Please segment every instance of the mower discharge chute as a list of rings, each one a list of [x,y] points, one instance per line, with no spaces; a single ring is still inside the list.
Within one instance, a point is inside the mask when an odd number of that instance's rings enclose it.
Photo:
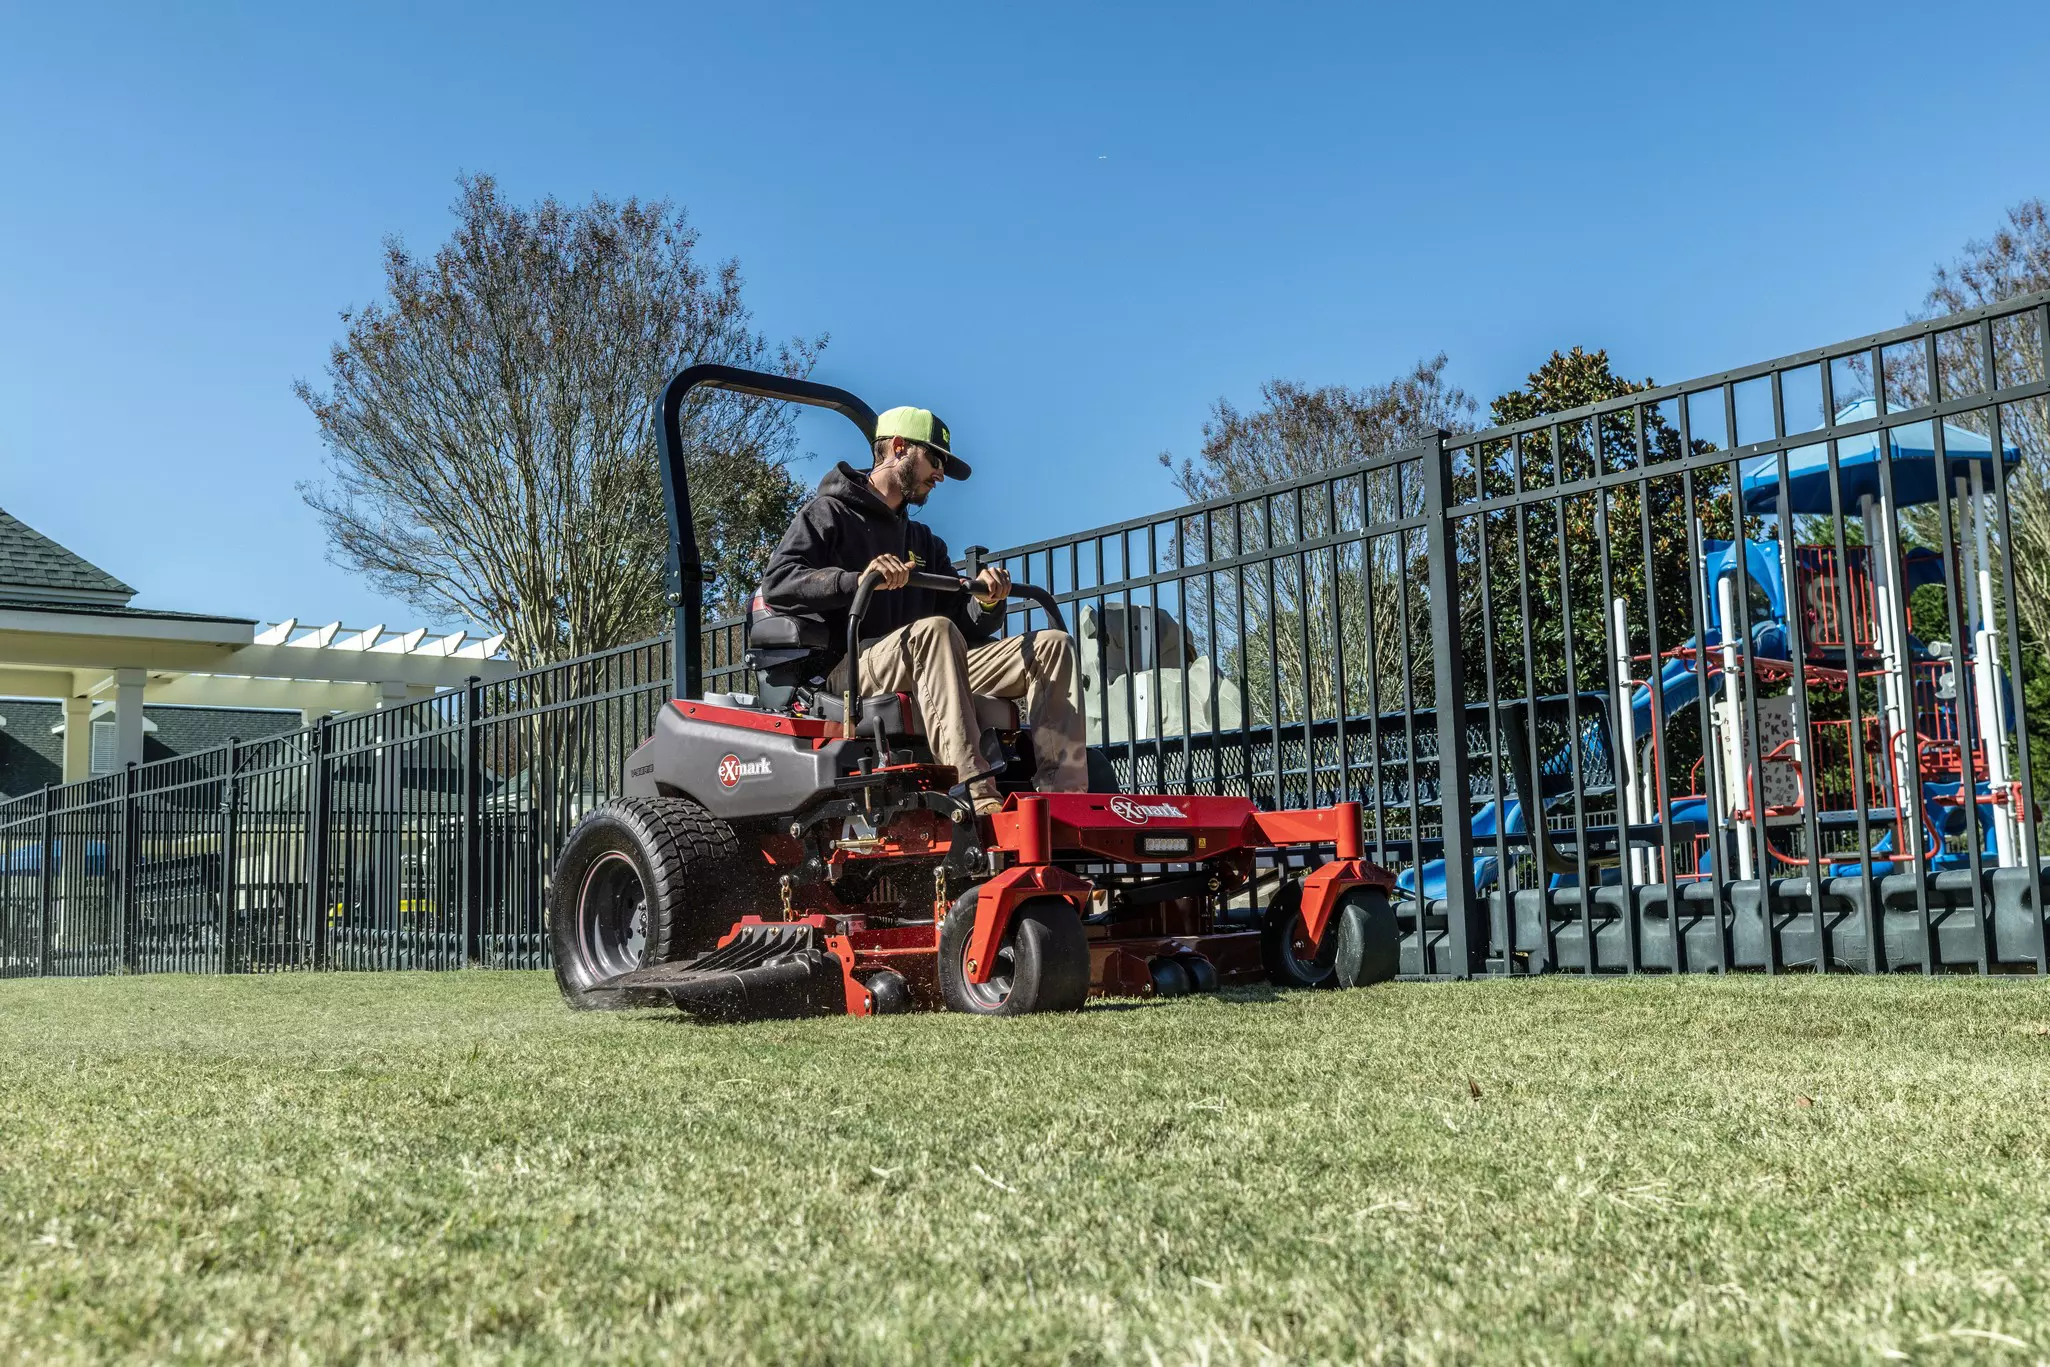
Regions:
[[[675,613],[675,695],[629,760],[621,797],[588,814],[566,842],[550,883],[550,927],[558,982],[572,1007],[676,1005],[701,1016],[733,1020],[942,1007],[990,1016],[1079,1008],[1091,994],[1166,996],[1255,980],[1286,986],[1361,985],[1394,976],[1399,951],[1387,872],[1362,858],[1360,805],[1268,813],[1244,797],[1033,792],[1033,749],[1012,700],[977,695],[978,718],[1000,747],[1002,810],[979,818],[955,770],[935,763],[910,694],[863,695],[857,666],[838,694],[825,684],[833,658],[822,621],[759,615],[749,629],[747,660],[759,680],[757,694],[701,696],[701,575],[679,434],[683,405],[694,389],[711,388],[832,408],[872,437],[875,412],[847,391],[786,377],[702,364],[671,379],[657,415],[669,537],[668,590]],[[1258,921],[1233,921],[1228,904],[1252,886],[1264,857],[1283,877]],[[855,643],[878,580],[865,574],[850,608],[846,640]],[[1012,586],[1063,630],[1059,603],[1041,587]],[[966,590],[962,576],[916,570],[916,586],[941,592]],[[1307,858],[1303,876],[1290,876],[1289,850]],[[979,571],[981,548],[969,548],[968,577]]]

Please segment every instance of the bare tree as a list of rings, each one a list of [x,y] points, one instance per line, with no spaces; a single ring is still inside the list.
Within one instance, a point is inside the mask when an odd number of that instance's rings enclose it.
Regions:
[[[708,361],[805,374],[827,339],[773,345],[752,330],[735,261],[708,268],[695,258],[697,238],[683,211],[666,202],[508,205],[488,175],[461,180],[455,234],[425,261],[394,237],[384,244],[386,300],[342,315],[347,334],[331,351],[325,393],[301,380],[294,389],[321,425],[332,481],[300,490],[325,524],[332,559],[427,613],[452,614],[506,631],[511,655],[528,666],[577,656],[654,635],[667,623],[662,573],[667,533],[656,466],[653,415],[665,379],[683,364]],[[746,595],[803,492],[785,468],[794,433],[785,406],[723,395],[697,399],[682,416],[696,526],[706,562],[708,599],[730,608]]]
[[[1217,581],[1215,605],[1206,592],[1190,591],[1185,607],[1192,637],[1232,674],[1263,682],[1272,669],[1278,682],[1249,688],[1248,715],[1260,722],[1422,706],[1430,690],[1429,613],[1420,570],[1423,542],[1414,532],[1380,535],[1232,572]],[[1159,456],[1178,489],[1193,502],[1246,494],[1262,486],[1342,469],[1429,439],[1437,430],[1468,431],[1478,403],[1443,377],[1448,358],[1442,353],[1381,385],[1309,387],[1280,378],[1263,384],[1261,406],[1246,412],[1219,398],[1204,426],[1200,458],[1176,464],[1167,452]],[[1415,473],[1384,466],[1324,496],[1259,500],[1225,519],[1201,515],[1185,519],[1176,538],[1222,559],[1358,531],[1420,512],[1421,484]],[[1403,669],[1403,640],[1410,640],[1409,670]]]
[[[1465,431],[1478,403],[1462,390],[1445,382],[1446,355],[1441,353],[1388,382],[1357,389],[1340,386],[1310,388],[1279,378],[1261,385],[1262,405],[1243,413],[1222,397],[1204,426],[1200,461],[1184,460],[1178,468],[1166,452],[1160,456],[1179,490],[1192,501],[1206,500],[1305,475],[1341,468],[1427,439],[1438,429]]]
[[[2015,578],[2019,626],[2038,649],[2050,649],[2050,402],[2039,398],[2006,405],[2001,410],[2001,439],[2020,451],[2021,462],[2008,484],[2013,546],[2002,547]],[[1968,242],[1960,259],[1936,270],[1933,285],[1916,316],[1929,319],[2050,289],[2050,207],[2039,197],[2010,208],[2006,223],[1988,239]],[[1978,394],[2041,380],[2045,372],[2044,340],[2036,317],[2025,315],[2002,320],[1993,326],[1993,375],[1984,374],[1985,360],[1975,331],[1945,333],[1937,339],[1938,388],[1943,397]],[[1910,402],[1928,402],[1933,390],[1919,349],[1905,349],[1887,358],[1888,381]],[[1927,541],[1941,536],[1933,508],[1917,508],[1902,516]],[[1949,420],[1990,435],[1989,410],[1973,410]]]

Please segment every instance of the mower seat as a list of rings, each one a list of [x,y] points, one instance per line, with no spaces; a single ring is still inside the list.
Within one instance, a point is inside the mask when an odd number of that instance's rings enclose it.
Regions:
[[[913,696],[903,693],[890,693],[859,698],[856,710],[856,729],[865,729],[877,718],[881,718],[885,734],[901,737],[922,737],[925,733]],[[986,731],[1012,732],[1021,728],[1017,704],[1012,700],[985,694],[972,694],[979,725]],[[821,691],[813,697],[810,715],[831,721],[840,721],[845,713],[840,696]]]

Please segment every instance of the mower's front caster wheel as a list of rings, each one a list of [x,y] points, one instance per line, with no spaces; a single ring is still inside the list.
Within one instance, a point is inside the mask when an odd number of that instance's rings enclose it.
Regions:
[[[1191,975],[1182,961],[1174,957],[1163,956],[1154,959],[1148,964],[1154,998],[1170,998],[1188,995],[1192,989]]]
[[[1385,890],[1355,887],[1341,897],[1324,934],[1326,943],[1334,948],[1333,977],[1339,987],[1360,987],[1394,979],[1400,968],[1400,930]]]
[[[1073,906],[1062,898],[1043,897],[1030,899],[1013,910],[988,981],[979,985],[970,980],[967,958],[978,911],[977,891],[972,888],[955,901],[942,924],[938,949],[938,974],[942,997],[948,1009],[981,1015],[1002,1016],[1081,1009],[1090,985],[1090,959],[1085,931]]]
[[[907,979],[896,971],[887,968],[871,970],[859,979],[870,995],[871,1009],[877,1015],[900,1014],[914,1009],[916,1002]]]
[[[745,909],[735,904],[760,878],[744,859],[733,829],[689,799],[658,797],[617,799],[589,813],[571,834],[555,866],[549,894],[549,926],[556,976],[567,1003],[575,1009],[619,1009],[670,1004],[666,993],[606,988],[604,983],[634,969],[689,958],[711,948]]]
[[[1336,985],[1335,962],[1338,950],[1338,938],[1329,926],[1320,944],[1312,947],[1301,912],[1301,884],[1291,881],[1280,890],[1263,919],[1261,938],[1262,961],[1271,983],[1282,988],[1322,988]]]

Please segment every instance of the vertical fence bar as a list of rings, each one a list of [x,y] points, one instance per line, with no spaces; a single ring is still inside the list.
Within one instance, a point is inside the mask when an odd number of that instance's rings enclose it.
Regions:
[[[1668,720],[1664,695],[1664,643],[1659,622],[1660,598],[1650,512],[1653,487],[1650,477],[1651,453],[1646,434],[1646,414],[1644,404],[1632,404],[1633,437],[1639,473],[1646,477],[1638,483],[1640,551],[1645,569],[1644,613],[1648,632],[1646,678],[1652,776],[1656,789],[1656,819],[1664,847],[1659,853],[1659,866],[1662,871],[1669,943],[1668,969],[1676,973],[1688,972],[1672,801],[1673,785],[1665,731]]]
[[[1529,573],[1518,574],[1519,635],[1523,689],[1520,727],[1525,734],[1514,743],[1525,745],[1531,761],[1530,790],[1517,794],[1525,834],[1535,857],[1541,847],[1536,825],[1546,819],[1542,785],[1538,778],[1541,749],[1538,729],[1536,648]],[[1529,565],[1529,506],[1524,433],[1511,437],[1510,446],[1517,565]],[[1554,923],[1550,870],[1539,857],[1533,875],[1544,969],[1550,973],[1558,969],[1557,929]],[[1505,803],[1497,810],[1506,821]]]
[[[1954,545],[1950,463],[1942,416],[1930,418],[1945,608],[1950,640],[1950,663],[1955,692],[1953,714],[1959,758],[1959,794],[1965,814],[1977,967],[1981,975],[1991,972],[1993,953],[1985,903],[1986,888],[1982,858],[1985,830],[1976,794],[1974,750],[1980,721],[1972,705],[1978,682],[1968,674],[1967,637],[1959,588],[1961,577]],[[1929,391],[1924,399],[1931,405],[1941,402],[1939,362],[1935,333],[1925,339]],[[1922,801],[1920,740],[1916,734],[1916,801]],[[1937,855],[1944,854],[1943,833],[1940,827],[1935,833]]]
[[[53,972],[54,936],[53,922],[54,904],[53,866],[58,852],[53,821],[53,807],[56,785],[47,784],[43,787],[39,829],[40,851],[38,869],[38,975],[47,977]]]
[[[1742,461],[1732,457],[1725,466],[1731,504],[1732,534],[1733,606],[1723,622],[1724,641],[1734,629],[1742,642],[1737,661],[1741,668],[1741,705],[1732,709],[1731,725],[1739,736],[1738,792],[1748,819],[1749,868],[1759,911],[1765,972],[1772,975],[1781,971],[1780,946],[1775,921],[1770,834],[1765,817],[1763,795],[1763,752],[1758,696],[1761,684],[1754,624],[1751,613],[1753,583],[1749,569],[1750,549],[1743,498]],[[1726,381],[1718,385],[1724,417],[1724,451],[1734,451],[1740,443],[1734,384]]]
[[[1777,537],[1781,559],[1781,575],[1794,716],[1793,728],[1805,795],[1801,803],[1812,933],[1815,941],[1815,972],[1830,972],[1831,940],[1824,913],[1822,838],[1817,813],[1819,798],[1815,777],[1821,769],[1816,751],[1808,684],[1809,643],[1799,600],[1799,559],[1793,520],[1789,454],[1784,442],[1787,435],[1783,375],[1775,368],[1770,378],[1774,440],[1779,444],[1774,456]]]
[[[136,894],[138,835],[136,818],[139,780],[138,765],[131,760],[124,767],[119,833],[119,880],[117,885],[118,961],[123,971],[136,972],[138,960],[136,949],[138,900]]]
[[[219,971],[225,974],[234,971],[235,959],[232,947],[235,918],[236,886],[236,842],[238,822],[240,749],[239,739],[231,736],[226,753],[226,769],[221,779],[220,808],[220,873],[218,883]]]
[[[332,718],[323,714],[313,728],[307,787],[307,838],[306,842],[307,882],[307,938],[310,967],[317,970],[328,967],[328,892],[330,877],[329,821],[331,800],[330,771],[333,746]]]
[[[2011,566],[2014,543],[2004,457],[2004,426],[2001,407],[1994,404],[1989,425],[1995,464],[1993,479],[1996,527],[2009,569],[2001,576],[2004,613],[2003,642],[2014,687],[2008,724],[2015,730],[2020,783],[2017,805],[2024,866],[2025,907],[2029,915],[2037,975],[2050,974],[2050,934],[2046,934],[2038,804],[2031,759],[2028,710],[2025,686],[2027,657],[2024,652],[2018,610],[2016,577]],[[2050,304],[2029,310],[2043,364],[2050,369]],[[1993,346],[1989,328],[1985,344],[1987,374],[1994,377]],[[1989,379],[1989,390],[1998,386],[1996,377]],[[2050,380],[2050,373],[2038,378]]]
[[[1579,665],[1575,647],[1575,630],[1567,495],[1559,494],[1551,498],[1554,532],[1558,543],[1559,607],[1562,630],[1562,662],[1566,726],[1566,752],[1570,777],[1574,832],[1575,893],[1579,904],[1582,932],[1583,974],[1596,973],[1598,932],[1594,919],[1594,898],[1585,832],[1587,828],[1579,698]],[[1568,482],[1559,422],[1548,425],[1551,460],[1551,487],[1558,490]],[[1533,753],[1535,772],[1542,774],[1543,756]],[[1538,779],[1540,816],[1542,820],[1542,779]]]
[[[459,904],[463,918],[464,958],[467,965],[476,966],[484,961],[479,873],[481,860],[480,799],[481,779],[478,722],[482,680],[474,675],[467,677],[462,694],[460,847],[461,855]]]
[[[1835,561],[1836,603],[1845,660],[1849,747],[1859,856],[1859,905],[1867,952],[1867,972],[1882,972],[1884,948],[1883,917],[1873,865],[1870,790],[1867,779],[1861,673],[1850,576],[1850,549],[1845,530],[1845,508],[1840,440],[1835,434],[1837,407],[1832,363],[1822,362],[1819,377],[1823,409],[1830,431],[1824,447],[1828,475]]]
[[[1929,898],[1931,863],[1927,849],[1914,732],[1914,689],[1912,663],[1904,637],[1909,616],[1899,533],[1900,512],[1895,482],[1893,424],[1884,424],[1874,432],[1882,510],[1876,519],[1880,544],[1877,553],[1885,558],[1893,628],[1891,648],[1895,658],[1886,667],[1898,699],[1900,737],[1884,737],[1894,766],[1894,795],[1897,837],[1892,858],[1896,871],[1903,865],[1902,843],[1912,842],[1911,863],[1923,973],[1930,976],[1937,972],[1939,955]],[[1892,406],[1885,377],[1883,346],[1875,345],[1869,351],[1878,415],[1885,420]]]
[[[1636,974],[1641,968],[1637,887],[1631,842],[1632,819],[1635,814],[1636,757],[1634,739],[1623,715],[1613,716],[1609,740],[1611,777],[1616,793],[1613,820],[1618,832],[1617,846],[1626,974]],[[1605,487],[1595,489],[1595,536],[1600,584],[1600,614],[1607,634],[1612,630],[1616,639],[1606,642],[1604,665],[1607,676],[1607,691],[1613,706],[1628,710],[1631,651],[1627,602],[1617,616],[1609,516],[1611,490]],[[1604,420],[1600,414],[1590,422],[1595,476],[1606,474]],[[1599,888],[1588,888],[1582,894],[1591,901],[1599,897]],[[1623,753],[1618,754],[1617,737],[1626,737]],[[1576,733],[1576,753],[1580,743]]]
[[[1448,934],[1454,974],[1462,979],[1474,975],[1486,953],[1486,930],[1479,918],[1472,855],[1471,825],[1464,811],[1471,788],[1465,721],[1465,671],[1461,620],[1451,450],[1442,431],[1422,450],[1427,519],[1426,550],[1429,595],[1433,608],[1434,703],[1437,716],[1438,775]],[[1411,828],[1413,858],[1421,879],[1420,831]],[[1420,918],[1420,949],[1424,940]]]

